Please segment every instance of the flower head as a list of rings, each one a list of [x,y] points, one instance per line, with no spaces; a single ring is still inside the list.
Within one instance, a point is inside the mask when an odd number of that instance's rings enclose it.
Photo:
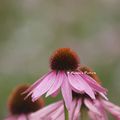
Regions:
[[[63,71],[61,70],[68,71],[72,71],[77,69],[79,65],[80,61],[79,62],[79,58],[75,52],[69,48],[61,48],[57,50],[51,55],[50,62],[50,66],[52,70],[61,71],[59,70]]]
[[[95,99],[95,92],[106,93],[106,89],[105,89],[100,85],[92,78],[86,74],[82,74],[84,73],[80,70],[78,70],[79,63],[79,59],[76,53],[74,52],[69,48],[60,48],[54,52],[50,60],[50,65],[52,70],[37,81],[29,88],[24,92],[29,94],[28,95],[28,96],[32,94],[32,100],[34,101],[38,99],[41,96],[47,92],[46,97],[50,95],[55,96],[57,95],[59,91],[61,91],[65,104],[68,110],[70,107],[70,105],[72,101],[72,91],[74,91],[78,93],[85,93],[93,99]]]
[[[38,110],[44,106],[44,102],[42,98],[39,99],[33,103],[31,99],[31,96],[30,96],[26,99],[24,99],[26,95],[27,94],[22,94],[22,92],[23,92],[30,87],[28,86],[30,85],[21,85],[14,89],[13,91],[10,95],[8,99],[8,108],[10,113],[10,117],[7,118],[7,120],[14,118],[16,118],[15,120],[19,117],[21,116],[25,118],[26,118],[27,115]]]
[[[84,94],[82,95],[78,94],[77,97],[75,94],[73,102],[71,105],[71,108],[69,114],[69,116],[70,120],[78,119],[81,118],[83,113],[82,112],[82,111],[85,112],[86,116],[92,120],[108,120],[108,116],[106,112],[106,111],[111,113],[115,118],[116,120],[120,120],[120,107],[117,106],[112,103],[104,98],[102,98],[104,97],[98,94],[96,95],[96,99],[94,99],[94,100],[89,97],[89,96],[85,94],[84,96]]]
[[[96,120],[108,120],[108,117],[107,112],[109,112],[114,116],[115,120],[120,120],[120,107],[115,105],[109,101],[108,101],[107,97],[99,92],[95,92],[96,99],[91,99],[91,98],[88,94],[84,93],[83,94],[72,91],[73,100],[70,106],[69,115],[69,120],[77,120],[82,119],[84,120],[83,115],[84,113],[86,118],[87,116],[87,119]],[[59,101],[57,102],[47,106],[44,108],[30,115],[32,116],[29,117],[34,118],[37,120],[43,119],[46,120],[50,119],[51,120],[65,120],[65,116],[64,103],[63,101]],[[97,77],[96,82],[98,78],[98,76],[97,75],[96,79]],[[86,67],[85,69],[88,71]],[[94,77],[95,79],[95,76]]]

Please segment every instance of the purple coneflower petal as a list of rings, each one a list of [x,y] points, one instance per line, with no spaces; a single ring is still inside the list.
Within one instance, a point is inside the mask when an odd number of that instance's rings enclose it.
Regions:
[[[77,91],[78,89],[79,94],[81,90],[83,93],[83,91],[87,94],[93,99],[95,99],[95,95],[93,91],[88,84],[84,81],[82,77],[77,74],[72,75],[74,74],[68,74],[69,81],[72,87],[74,87]]]
[[[50,74],[42,80],[40,84],[35,88],[34,87],[33,91],[30,92],[34,93],[32,95],[32,101],[35,101],[36,100],[41,96],[48,91],[55,81],[56,75],[56,74],[57,73],[53,72]]]
[[[44,75],[44,76],[39,79],[34,83],[24,92],[22,93],[24,94],[30,92],[40,84],[42,80],[50,74],[52,73],[52,71],[48,73]]]
[[[27,116],[25,115],[21,115],[16,119],[19,120],[28,120]]]
[[[99,91],[99,93],[105,100],[109,100],[108,99],[105,94],[104,96],[104,93],[100,93]]]
[[[51,115],[50,119],[53,120],[57,120],[58,117],[62,115],[60,114],[62,114],[64,110],[64,106],[62,104],[57,110],[56,112]]]
[[[53,97],[56,97],[58,95],[59,91],[59,88],[57,91],[50,95]]]
[[[66,107],[68,108],[66,109],[69,109],[72,101],[72,90],[69,84],[68,79],[65,73],[64,76],[64,82],[61,87],[62,95],[64,99]]]
[[[46,97],[56,92],[60,87],[61,86],[64,79],[65,73],[63,72],[58,72],[56,78],[55,82],[54,83],[47,93]]]
[[[89,118],[92,120],[105,120],[107,119],[103,119],[99,116],[97,116],[94,112],[90,111],[88,111]]]
[[[65,120],[64,112],[55,120]]]
[[[91,100],[87,99],[86,100],[85,98],[84,103],[90,111],[91,111],[100,116],[102,116],[100,112],[97,108],[98,107],[95,107]]]
[[[77,102],[77,105],[74,112],[73,119],[74,120],[79,120],[80,116],[80,110],[82,103],[81,99],[80,98]]]
[[[118,120],[120,120],[120,107],[119,107],[112,103],[108,101],[102,100],[101,101],[102,103],[104,108],[108,111],[114,116],[118,118]]]
[[[57,109],[63,105],[63,101],[58,101],[58,102],[48,105],[48,106],[41,109],[36,112],[31,114],[30,117],[30,119],[41,120],[39,119],[48,118],[46,117],[50,116],[50,114],[54,113]]]
[[[80,76],[81,76],[86,80],[88,84],[98,92],[106,93],[107,90],[98,84],[94,79],[89,76],[85,74],[80,74]]]
[[[98,116],[96,117],[100,117],[101,120],[108,120],[108,117],[106,112],[104,108],[99,99],[95,99],[97,100],[94,100],[94,104],[99,110],[102,116],[102,117]]]
[[[73,120],[74,113],[76,106],[77,102],[76,98],[74,101],[73,99],[71,106],[70,105],[69,115],[69,119],[72,120]]]

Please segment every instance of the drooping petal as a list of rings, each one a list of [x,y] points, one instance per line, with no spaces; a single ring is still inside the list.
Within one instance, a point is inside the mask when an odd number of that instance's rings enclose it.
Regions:
[[[34,113],[30,114],[30,119],[39,120],[43,120],[43,118],[45,118],[51,114],[55,112],[56,112],[57,109],[62,105],[63,105],[63,101],[58,101],[58,102],[51,104],[41,109]]]
[[[55,120],[65,120],[64,113],[63,113]]]
[[[52,86],[47,93],[46,97],[56,92],[61,86],[64,79],[64,75],[65,76],[63,72],[58,72],[56,78],[56,80]]]
[[[104,88],[99,84],[92,78],[86,74],[80,74],[81,77],[83,77],[84,81],[85,79],[87,83],[98,92],[106,93],[107,90]]]
[[[64,82],[62,84],[61,88],[62,94],[65,104],[67,108],[68,109],[69,109],[72,101],[72,91],[70,85],[68,81],[68,79],[65,73],[64,74]]]
[[[73,120],[75,108],[77,103],[77,101],[78,100],[74,99],[71,104],[70,106],[69,115],[69,120]]]
[[[69,82],[73,90],[75,89],[77,91],[75,92],[82,93],[84,92],[84,90],[83,86],[78,83],[78,79],[72,75],[70,74],[68,74],[68,76]]]
[[[51,116],[50,114],[50,119],[53,120],[57,120],[58,117],[62,115],[61,114],[65,113],[64,112],[64,105],[62,105],[55,111],[57,112],[54,112]]]
[[[89,118],[92,120],[101,120],[101,118],[96,116],[96,114],[94,112],[90,111],[88,111]]]
[[[102,116],[102,117],[97,115],[97,118],[99,118],[99,116],[101,120],[108,120],[108,117],[106,112],[102,104],[101,105],[101,101],[99,99],[95,99],[97,100],[94,100],[94,104],[99,110]]]
[[[50,74],[42,80],[40,84],[32,91],[32,99],[33,101],[37,100],[37,99],[48,91],[55,81],[56,80],[55,77],[56,79],[56,74],[57,73],[53,72]]]
[[[108,99],[104,93],[99,93],[105,100],[109,100]]]
[[[74,112],[73,119],[74,120],[79,120],[80,116],[80,110],[82,103],[81,99],[80,98],[77,102],[77,104]]]
[[[90,96],[92,99],[95,99],[95,95],[93,91],[89,85],[87,84],[85,80],[83,80],[83,78],[77,74],[68,74],[69,81],[71,86],[80,91],[79,92],[81,92],[82,91],[83,93],[83,91]]]
[[[17,120],[28,120],[28,117],[25,115],[22,115],[18,116]]]
[[[50,72],[46,74],[42,77],[39,79],[34,83],[25,91],[24,90],[23,94],[27,93],[31,91],[39,85],[43,79],[53,72],[52,70],[51,72]]]
[[[59,91],[59,88],[57,91],[50,95],[53,97],[56,97],[58,95]]]
[[[114,116],[118,118],[118,120],[120,120],[120,107],[119,107],[116,105],[110,102],[105,100],[101,100],[102,103],[104,108]]]
[[[93,112],[97,115],[102,116],[99,110],[98,108],[97,110],[97,108],[93,103],[91,100],[87,99],[86,100],[85,98],[84,103],[89,110]]]

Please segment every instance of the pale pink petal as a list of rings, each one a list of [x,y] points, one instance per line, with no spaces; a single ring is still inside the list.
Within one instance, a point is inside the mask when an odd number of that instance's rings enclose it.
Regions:
[[[28,117],[25,115],[22,115],[18,116],[17,120],[28,120]]]
[[[108,99],[104,93],[100,93],[99,91],[99,93],[105,100],[109,100]]]
[[[73,120],[73,119],[75,108],[77,104],[77,100],[75,99],[74,99],[71,104],[70,106],[69,115],[69,120]]]
[[[64,113],[63,113],[55,120],[65,120]]]
[[[68,74],[69,84],[70,82],[71,87],[75,89],[77,93],[78,92],[83,92],[84,91],[84,87],[81,87],[83,86],[78,83],[78,79],[76,78],[77,77],[70,74]]]
[[[54,83],[56,79],[55,80],[56,76],[56,73],[54,72],[50,74],[42,80],[42,81],[32,92],[32,101],[38,100],[37,99],[48,91]]]
[[[64,79],[64,73],[62,72],[58,72],[56,78],[56,80],[52,86],[47,93],[46,97],[52,94],[58,90],[61,86]]]
[[[94,112],[90,111],[88,111],[88,115],[90,119],[91,120],[97,120],[96,115],[95,116]]]
[[[84,103],[89,110],[100,116],[102,116],[99,110],[98,108],[97,110],[97,108],[91,100],[87,99],[86,100],[85,98]]]
[[[83,77],[84,81],[85,79],[87,83],[98,92],[106,93],[107,90],[104,88],[99,84],[91,77],[85,74],[80,74],[81,77]]]
[[[83,93],[83,91],[90,96],[92,99],[95,99],[95,96],[93,91],[90,87],[86,82],[87,81],[83,80],[83,78],[77,74],[72,75],[74,74],[68,74],[69,82],[71,86],[80,91],[79,92],[81,92],[82,91]]]
[[[99,117],[97,118],[96,114],[94,112],[90,111],[88,111],[89,118],[92,120],[101,120],[101,118]]]
[[[99,116],[97,116],[97,118],[100,117],[101,120],[108,120],[108,117],[106,112],[102,104],[101,105],[101,101],[99,99],[95,99],[97,100],[94,100],[94,104],[97,108],[97,110],[98,108],[100,112],[102,116],[103,117]]]
[[[61,87],[62,95],[64,99],[65,104],[67,108],[68,109],[69,109],[72,101],[72,91],[68,81],[68,79],[65,73],[64,75],[64,82],[63,82]]]
[[[82,103],[81,99],[80,98],[77,102],[77,103],[74,113],[73,120],[79,120],[80,116],[80,110]]]
[[[50,114],[54,112],[62,105],[63,105],[63,101],[58,101],[58,102],[51,104],[39,110],[38,111],[31,114],[30,115],[30,119],[40,120],[44,120],[41,118],[44,118],[48,116]]]
[[[54,112],[51,116],[50,114],[51,118],[50,116],[51,120],[57,120],[58,117],[62,115],[61,114],[65,113],[64,112],[64,105],[62,105],[56,110],[58,111]]]
[[[60,90],[58,89],[57,91],[50,95],[53,97],[56,97],[58,94]]]
[[[116,116],[119,120],[120,118],[120,107],[110,102],[105,100],[101,100],[102,103],[104,108],[108,111],[114,116]]]
[[[92,120],[109,120],[107,119],[103,116],[100,116],[96,114],[92,111],[88,111],[89,118]]]
[[[24,90],[23,94],[27,93],[31,91],[39,85],[43,79],[53,72],[52,70],[51,72],[50,72],[46,74],[42,77],[39,79],[34,83],[25,91]]]

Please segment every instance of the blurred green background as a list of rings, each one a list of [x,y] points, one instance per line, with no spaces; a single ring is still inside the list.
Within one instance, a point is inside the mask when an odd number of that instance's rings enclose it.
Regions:
[[[120,47],[120,0],[51,0],[53,1],[43,0],[0,0],[0,119],[3,119],[7,114],[6,102],[9,95],[11,91],[16,85],[26,83],[32,83],[36,81],[42,75],[50,70],[49,65],[49,57],[52,52],[56,49],[62,47],[70,47],[76,51],[79,55],[81,59],[81,64],[85,64],[93,68],[100,77],[103,83],[104,87],[108,88],[109,91],[108,96],[111,101],[119,105],[120,105]],[[54,100],[48,99],[47,98],[47,104]]]

